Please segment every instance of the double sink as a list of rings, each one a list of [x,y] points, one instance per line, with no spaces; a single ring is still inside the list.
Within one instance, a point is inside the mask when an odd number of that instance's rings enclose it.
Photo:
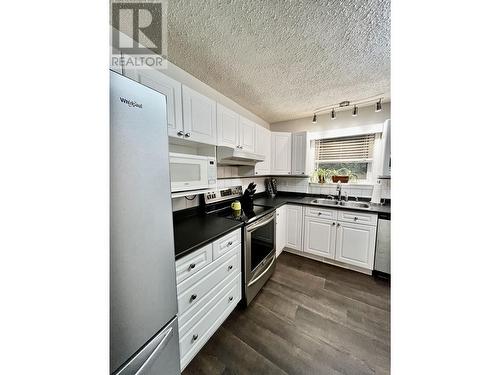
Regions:
[[[315,199],[310,202],[313,204],[323,205],[334,206],[340,206],[358,208],[370,208],[370,204],[364,202],[350,201],[341,201],[330,199]]]

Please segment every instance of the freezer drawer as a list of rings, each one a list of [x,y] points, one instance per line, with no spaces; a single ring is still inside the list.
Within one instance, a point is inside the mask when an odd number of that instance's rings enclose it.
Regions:
[[[180,374],[178,325],[177,318],[175,318],[158,334],[121,369],[114,375],[176,375]]]

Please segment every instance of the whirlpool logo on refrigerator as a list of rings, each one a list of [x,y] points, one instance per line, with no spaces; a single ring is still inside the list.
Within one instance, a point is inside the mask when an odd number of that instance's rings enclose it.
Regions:
[[[132,100],[130,100],[120,97],[120,101],[125,104],[126,104],[130,107],[142,108],[143,105]]]

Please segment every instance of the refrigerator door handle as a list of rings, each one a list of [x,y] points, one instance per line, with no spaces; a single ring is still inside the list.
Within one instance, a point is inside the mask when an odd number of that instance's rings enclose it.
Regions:
[[[150,368],[168,343],[173,335],[173,326],[165,332],[164,336],[160,342],[136,373],[135,375],[145,375]]]

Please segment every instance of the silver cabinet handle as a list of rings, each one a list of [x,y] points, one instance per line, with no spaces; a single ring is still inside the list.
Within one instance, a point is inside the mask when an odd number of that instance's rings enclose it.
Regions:
[[[151,367],[162,352],[165,347],[173,335],[173,328],[169,328],[164,337],[163,337],[158,345],[147,359],[135,374],[136,375],[146,375],[149,371]]]
[[[320,212],[318,212],[318,216],[319,216],[323,213]]]
[[[358,217],[354,217],[354,221],[357,221],[358,219]]]
[[[341,226],[340,223],[337,223],[337,227],[340,227]]]
[[[188,131],[185,135],[186,138],[189,138],[191,135],[190,131],[189,133]]]
[[[197,298],[197,294],[192,294],[194,295],[191,295],[189,302],[191,303],[193,301]]]
[[[195,263],[191,263],[193,264],[190,264],[188,270],[194,269],[196,264]]]
[[[228,268],[228,270],[232,270],[233,266],[231,265],[229,265]]]
[[[177,134],[179,136],[183,136],[184,134],[184,132],[182,131],[178,131]]]
[[[193,342],[197,340],[198,338],[198,334],[194,334],[192,338]]]
[[[233,296],[230,296],[229,299],[230,303],[233,299]]]
[[[229,241],[227,245],[228,247],[232,245],[234,243],[231,241]]]

